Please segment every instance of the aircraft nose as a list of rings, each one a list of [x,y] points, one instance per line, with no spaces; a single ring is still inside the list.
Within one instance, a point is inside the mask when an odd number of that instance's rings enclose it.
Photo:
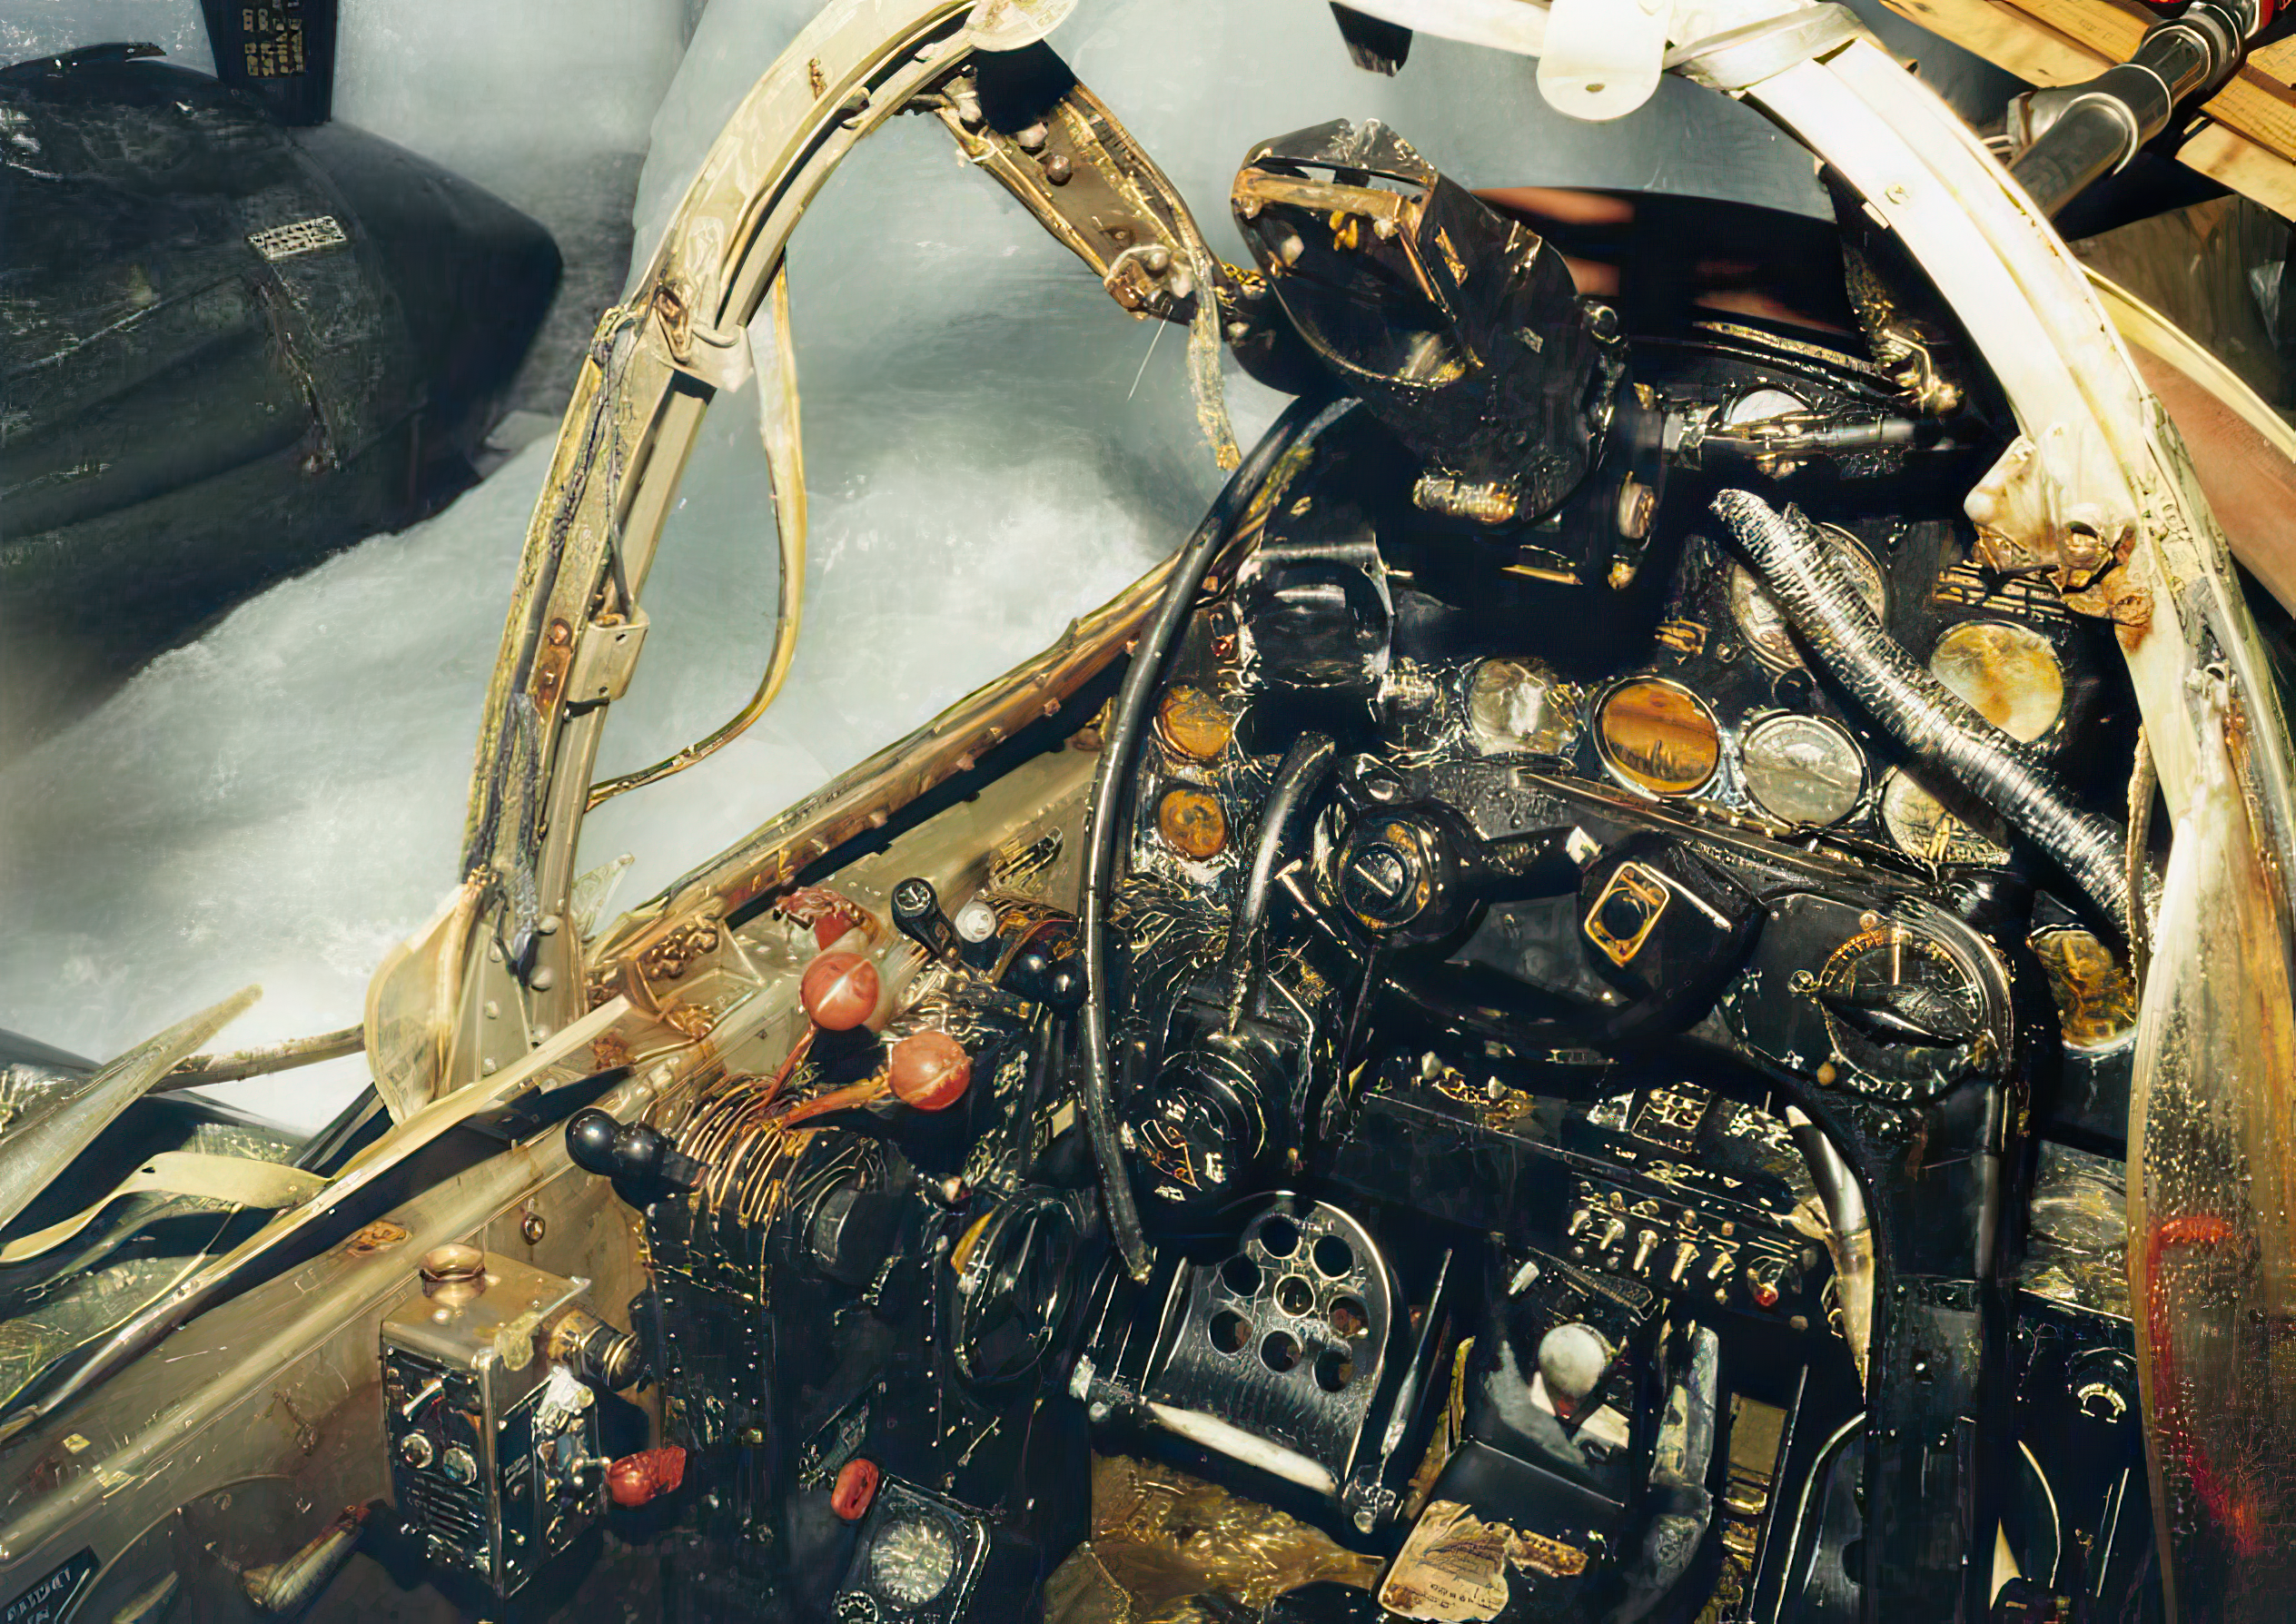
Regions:
[[[290,132],[294,142],[340,191],[398,296],[427,390],[423,431],[428,448],[468,452],[488,428],[494,406],[514,376],[557,291],[562,267],[559,248],[540,223],[486,189],[397,144],[350,126],[328,124]]]

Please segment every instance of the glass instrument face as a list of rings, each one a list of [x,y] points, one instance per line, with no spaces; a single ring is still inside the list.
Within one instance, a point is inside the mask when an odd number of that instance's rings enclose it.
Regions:
[[[1579,696],[1540,662],[1516,657],[1488,658],[1477,665],[1469,682],[1468,704],[1470,728],[1478,746],[1489,754],[1524,753],[1559,756],[1568,750],[1578,732],[1581,714]]]
[[[1795,669],[1804,663],[1785,615],[1760,582],[1743,564],[1732,564],[1727,590],[1732,614],[1750,649],[1763,664],[1776,671]],[[1886,614],[1887,593],[1881,571],[1848,532],[1832,525],[1820,525],[1836,561],[1846,570],[1858,595],[1878,619]]]
[[[2007,861],[2009,854],[1997,828],[1976,821],[1978,815],[1950,807],[1902,769],[1895,769],[1885,778],[1881,798],[1883,822],[1893,841],[1908,855],[1929,863],[1964,863],[1994,865]]]
[[[1174,685],[1165,695],[1158,709],[1158,724],[1166,741],[1178,752],[1196,759],[1210,759],[1222,754],[1232,737],[1233,720],[1212,695],[1193,686]]]
[[[1598,747],[1604,764],[1621,782],[1656,796],[1687,795],[1701,788],[1712,778],[1720,760],[1720,734],[1713,715],[1697,697],[1677,684],[1657,678],[1638,678],[1618,685],[1603,699],[1598,716]]]
[[[914,1517],[895,1524],[878,1536],[870,1556],[871,1579],[881,1594],[906,1608],[915,1608],[930,1602],[945,1589],[955,1573],[957,1555],[954,1539],[943,1524],[928,1518]]]
[[[1202,861],[1217,857],[1226,847],[1228,834],[1225,817],[1215,797],[1191,786],[1175,786],[1166,791],[1158,803],[1157,822],[1160,833],[1167,844],[1184,857]]]
[[[2063,1041],[2069,1049],[2093,1051],[2113,1047],[2133,1034],[2138,1012],[2138,988],[2129,970],[2096,935],[2076,926],[2035,932],[2030,943],[2042,965],[2059,1012]]]
[[[1948,629],[1940,638],[1929,659],[1930,670],[1950,689],[2012,738],[2027,743],[2040,739],[2054,728],[2063,711],[2065,693],[2063,669],[2049,639],[2031,628],[2005,622],[1965,620]]]
[[[1786,713],[1758,722],[1746,736],[1741,758],[1747,790],[1761,808],[1783,822],[1830,826],[1853,812],[1866,788],[1866,772],[1862,752],[1846,729],[1824,718]]]

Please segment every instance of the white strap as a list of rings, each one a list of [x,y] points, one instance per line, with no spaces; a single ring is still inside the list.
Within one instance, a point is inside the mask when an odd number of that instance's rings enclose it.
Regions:
[[[58,1223],[19,1238],[0,1248],[0,1264],[14,1264],[59,1246],[84,1229],[114,1202],[134,1193],[153,1193],[195,1196],[229,1202],[240,1206],[269,1210],[297,1203],[327,1184],[326,1178],[284,1164],[250,1158],[185,1152],[160,1153],[90,1206]]]
[[[1675,0],[1552,0],[1537,79],[1543,98],[1555,109],[1575,118],[1598,122],[1617,119],[1639,108],[1654,94],[1662,73],[1674,19]]]

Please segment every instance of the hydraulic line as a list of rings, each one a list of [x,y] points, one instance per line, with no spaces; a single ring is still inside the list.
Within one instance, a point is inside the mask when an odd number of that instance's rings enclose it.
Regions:
[[[1887,633],[1839,564],[1795,514],[1782,515],[1751,492],[1722,491],[1712,505],[1779,606],[1821,662],[1875,719],[1916,758],[1946,772],[2056,862],[2125,937],[2130,930],[2123,832],[2113,820],[2076,809],[2039,753],[2004,734],[1945,685]]]
[[[2239,67],[2248,37],[2259,30],[2273,7],[2258,0],[2194,0],[2179,15],[2155,21],[2143,35],[2134,56],[2085,83],[2026,93],[2010,104],[2010,129],[2024,139],[2009,170],[2044,214],[2053,217],[2096,181],[2118,171],[2168,125],[2177,108],[2222,84]]]
[[[1209,569],[1284,453],[1324,421],[1325,402],[1317,397],[1296,399],[1227,482],[1195,531],[1176,556],[1163,598],[1138,640],[1104,735],[1088,812],[1081,926],[1086,991],[1081,1016],[1084,1066],[1081,1087],[1086,1125],[1116,1245],[1130,1274],[1144,1281],[1151,1261],[1118,1133],[1109,1055],[1107,918],[1123,791],[1165,659],[1191,611]]]

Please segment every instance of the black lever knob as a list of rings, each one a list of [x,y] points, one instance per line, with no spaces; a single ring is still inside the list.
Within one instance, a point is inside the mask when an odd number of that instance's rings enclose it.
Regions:
[[[564,1132],[569,1158],[581,1169],[601,1176],[616,1176],[619,1171],[613,1160],[613,1141],[621,1124],[603,1110],[587,1107],[570,1118]]]
[[[591,1106],[570,1118],[565,1131],[569,1156],[582,1169],[632,1187],[656,1191],[689,1189],[698,1184],[707,1170],[705,1164],[677,1151],[668,1137],[644,1123],[621,1124],[602,1110]]]
[[[935,887],[925,878],[912,876],[896,883],[890,898],[891,916],[897,928],[921,946],[929,956],[952,967],[963,967],[963,941],[941,904]]]

